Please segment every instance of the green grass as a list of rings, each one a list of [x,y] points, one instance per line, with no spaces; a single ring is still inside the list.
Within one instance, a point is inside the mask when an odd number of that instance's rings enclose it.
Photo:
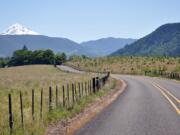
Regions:
[[[68,117],[71,117],[78,113],[89,103],[100,96],[106,93],[107,90],[114,86],[114,81],[109,81],[104,88],[106,90],[100,92],[95,95],[84,97],[83,96],[82,100],[76,103],[73,108],[69,109],[62,108],[62,85],[67,85],[68,82],[70,84],[89,80],[96,75],[92,74],[76,74],[63,72],[56,68],[52,66],[44,65],[35,65],[31,66],[25,66],[8,68],[0,69],[0,134],[5,135],[9,134],[8,117],[8,94],[11,93],[12,95],[14,126],[13,135],[21,135],[26,134],[28,135],[33,133],[33,135],[42,135],[47,127],[51,123],[55,123],[59,121]],[[22,91],[23,96],[24,126],[24,131],[21,127],[20,109],[19,98],[19,92]],[[49,96],[48,89],[51,85],[53,89],[53,111],[48,112],[48,100]],[[35,119],[33,122],[31,112],[31,91],[33,88],[35,91]],[[43,87],[43,116],[40,120],[40,92]],[[55,101],[55,87],[57,84],[59,92],[58,95],[58,105],[56,108]],[[69,88],[71,89],[71,84]],[[70,94],[71,97],[71,90]],[[72,100],[69,101],[72,102]]]

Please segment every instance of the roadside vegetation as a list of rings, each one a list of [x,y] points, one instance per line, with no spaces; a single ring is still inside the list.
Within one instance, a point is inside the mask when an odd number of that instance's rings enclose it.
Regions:
[[[168,57],[162,56],[156,57],[146,56],[142,57],[134,56],[123,56],[107,57],[95,58],[91,58],[76,56],[72,56],[70,59],[70,61],[66,62],[66,64],[78,68],[85,70],[92,71],[105,72],[110,71],[113,73],[128,74],[147,75],[153,75],[157,76],[166,73],[180,73],[180,57]]]
[[[0,68],[0,113],[1,111],[0,118],[0,135],[6,135],[10,133],[9,126],[8,103],[8,94],[11,93],[12,97],[12,106],[14,125],[13,131],[13,135],[25,135],[23,134],[32,135],[30,134],[37,135],[43,135],[48,125],[73,116],[83,110],[84,107],[89,103],[106,93],[105,91],[110,89],[115,86],[115,80],[108,81],[108,83],[103,87],[104,91],[100,91],[94,95],[85,96],[78,102],[76,102],[73,108],[63,108],[62,104],[62,88],[64,84],[66,90],[67,84],[82,82],[92,79],[97,74],[76,74],[63,72],[53,66],[49,65],[30,65],[28,66],[23,66],[4,68]],[[21,120],[20,105],[20,100],[19,96],[21,91],[22,93],[23,106],[24,118],[24,127],[22,128]],[[49,104],[49,87],[52,86],[52,92],[53,99],[52,104],[54,109],[50,112],[48,108]],[[34,121],[32,118],[32,89],[34,89],[35,94],[35,98]],[[42,88],[43,90],[43,104],[42,119],[40,116],[40,98]],[[55,98],[55,94],[56,86],[58,89],[58,104],[56,104]],[[72,85],[69,85],[71,90]]]

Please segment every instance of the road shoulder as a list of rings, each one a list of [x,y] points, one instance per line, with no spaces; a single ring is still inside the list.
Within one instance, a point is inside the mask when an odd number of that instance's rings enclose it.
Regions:
[[[58,123],[54,125],[51,125],[47,130],[45,135],[71,135],[76,131],[82,127],[94,117],[101,112],[109,105],[116,100],[119,95],[124,91],[127,85],[126,84],[123,80],[114,78],[116,79],[116,85],[114,89],[109,91],[106,95],[94,101],[86,107],[85,108],[83,111],[72,118],[69,119],[65,121],[61,121]]]

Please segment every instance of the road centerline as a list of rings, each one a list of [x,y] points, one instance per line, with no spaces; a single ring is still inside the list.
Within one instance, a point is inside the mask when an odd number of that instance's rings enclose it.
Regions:
[[[158,87],[162,89],[168,94],[175,100],[176,100],[176,102],[180,103],[180,100],[175,96],[167,89],[160,85],[154,82]]]
[[[159,90],[164,97],[168,100],[171,105],[175,110],[180,117],[180,110],[179,109],[175,104],[169,97],[162,88],[157,85],[156,83],[152,82],[150,82],[155,88]]]

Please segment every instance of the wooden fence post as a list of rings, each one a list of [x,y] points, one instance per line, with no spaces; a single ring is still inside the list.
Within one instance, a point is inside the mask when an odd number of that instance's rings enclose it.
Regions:
[[[99,87],[101,90],[102,84],[102,78],[100,78],[99,81]]]
[[[63,94],[63,107],[65,107],[65,91],[64,84],[62,88]]]
[[[24,120],[23,107],[22,94],[21,90],[20,92],[20,103],[21,117],[21,123],[23,129],[24,127]]]
[[[58,106],[58,86],[56,86],[56,109]]]
[[[80,85],[80,81],[78,84],[79,96],[80,99],[81,97],[81,92]]]
[[[104,86],[105,82],[105,78],[103,76],[102,81],[102,86]]]
[[[78,99],[76,86],[76,82],[74,85],[75,90],[74,88],[75,92],[75,99],[77,102]]]
[[[33,122],[35,118],[34,115],[34,89],[32,89],[32,118]]]
[[[96,91],[96,79],[94,78],[92,79],[93,85],[93,93],[97,92]]]
[[[87,82],[87,90],[89,96],[89,79]]]
[[[85,80],[85,96],[87,96],[87,82]]]
[[[40,106],[40,118],[42,118],[42,114],[43,104],[43,89],[41,89],[41,93]]]
[[[107,75],[108,79],[110,75],[110,72],[108,72]]]
[[[52,87],[50,85],[49,90],[49,113],[52,109]]]
[[[74,84],[72,82],[72,96],[73,106],[75,102],[74,89]]]
[[[84,92],[83,82],[81,83],[82,87],[81,86],[82,94],[81,92],[83,98]]]
[[[92,94],[92,83],[90,79],[90,94]]]
[[[12,134],[13,128],[13,119],[12,106],[12,101],[11,94],[8,95],[9,107],[9,124],[10,130],[10,134]]]
[[[90,87],[90,80],[87,82],[89,82],[88,84],[89,86],[88,85],[89,89],[89,94],[91,94]]]
[[[96,87],[99,92],[99,77],[96,77]]]
[[[88,86],[89,82],[87,81],[86,80],[87,88],[87,95],[89,95],[89,84]]]
[[[68,104],[67,102],[69,108],[70,99],[69,98],[69,84],[67,84],[67,98],[68,102],[67,100]]]

